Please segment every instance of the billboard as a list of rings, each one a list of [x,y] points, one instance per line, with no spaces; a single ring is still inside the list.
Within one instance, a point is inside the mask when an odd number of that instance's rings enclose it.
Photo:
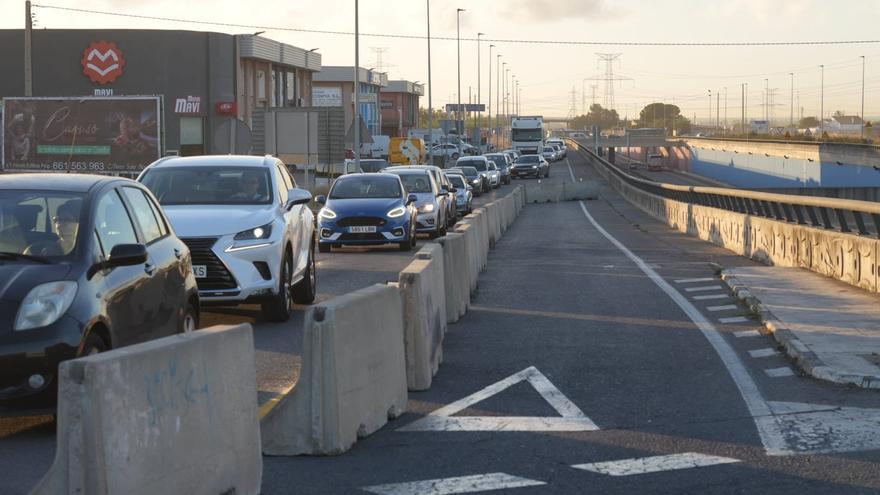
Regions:
[[[113,98],[84,97],[80,98],[4,98],[1,126],[4,134],[2,162],[4,170],[80,172],[124,172],[139,171],[160,157],[161,149],[161,99],[157,97],[117,97]]]

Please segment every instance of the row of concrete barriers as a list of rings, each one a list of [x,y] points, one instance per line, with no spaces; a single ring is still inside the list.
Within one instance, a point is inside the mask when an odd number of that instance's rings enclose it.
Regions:
[[[305,314],[302,366],[298,383],[260,422],[256,385],[256,364],[251,325],[216,327],[144,343],[62,363],[59,369],[58,433],[55,462],[32,494],[133,494],[178,493],[214,495],[259,493],[262,480],[262,453],[269,455],[336,455],[350,449],[359,437],[368,435],[405,411],[408,390],[427,390],[443,358],[442,346],[448,323],[455,323],[467,312],[479,273],[487,266],[488,254],[527,203],[522,185],[508,195],[473,211],[456,226],[455,231],[422,248],[393,284],[371,286],[313,306]]]

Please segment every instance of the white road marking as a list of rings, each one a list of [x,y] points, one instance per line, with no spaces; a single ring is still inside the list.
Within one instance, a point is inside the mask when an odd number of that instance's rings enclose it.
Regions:
[[[365,491],[381,495],[448,495],[489,491],[525,487],[546,485],[545,482],[514,476],[504,473],[490,473],[480,475],[444,478],[428,480],[371,486],[362,488]]]
[[[574,468],[612,476],[625,476],[702,467],[722,464],[739,463],[738,459],[714,456],[696,453],[677,454],[639,458],[626,459],[615,461],[593,463],[576,465],[571,466]]]
[[[694,296],[693,299],[696,300],[708,300],[721,299],[725,299],[731,297],[727,294],[719,294],[715,295],[706,295]]]
[[[717,279],[710,277],[706,277],[704,278],[696,278],[682,279],[676,280],[673,282],[680,284],[690,283],[713,282]]]
[[[749,322],[749,318],[740,316],[737,317],[719,318],[719,322],[723,324],[729,324]]]
[[[746,331],[742,331],[734,332],[733,335],[738,338],[754,337],[758,337],[761,336],[760,332],[756,330],[750,330]]]
[[[794,376],[793,371],[788,367],[782,367],[769,369],[764,370],[767,375],[774,378]]]
[[[778,354],[776,349],[770,348],[765,348],[761,349],[753,350],[748,351],[751,357],[756,358],[762,358],[775,356]]]
[[[832,405],[767,401],[763,396],[742,362],[718,330],[700,311],[653,270],[647,264],[601,227],[589,213],[584,202],[580,203],[583,212],[593,226],[632,261],[686,313],[713,347],[734,381],[754,421],[766,453],[770,455],[829,454],[880,449],[880,409],[845,407]]]
[[[567,157],[566,159],[566,163],[568,167],[568,171],[569,170],[572,182],[577,182],[575,177],[569,161]]]
[[[594,431],[599,429],[579,408],[564,395],[536,368],[532,366],[464,398],[433,411],[428,415],[401,428],[397,431]],[[561,417],[518,417],[490,416],[486,417],[464,416],[455,417],[454,415],[522,381],[528,381],[543,398],[559,413]]]
[[[719,284],[714,286],[709,286],[693,287],[685,288],[685,292],[704,292],[709,291],[722,290],[722,288]]]
[[[715,312],[731,310],[738,309],[738,306],[734,304],[730,304],[732,305],[709,306],[708,305],[707,310],[711,312]]]

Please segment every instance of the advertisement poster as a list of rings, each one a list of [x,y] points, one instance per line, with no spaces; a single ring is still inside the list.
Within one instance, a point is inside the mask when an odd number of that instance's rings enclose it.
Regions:
[[[6,98],[3,103],[2,128],[4,134],[2,163],[4,170],[76,172],[126,172],[139,171],[160,157],[160,97],[120,97],[116,98]]]

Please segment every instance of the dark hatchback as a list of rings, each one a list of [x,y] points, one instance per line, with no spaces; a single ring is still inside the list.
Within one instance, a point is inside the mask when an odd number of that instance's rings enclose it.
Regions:
[[[198,324],[199,300],[188,247],[177,238],[152,194],[136,181],[111,177],[71,174],[22,174],[0,176],[0,408],[5,412],[53,407],[56,399],[58,363],[65,360],[195,329]]]

